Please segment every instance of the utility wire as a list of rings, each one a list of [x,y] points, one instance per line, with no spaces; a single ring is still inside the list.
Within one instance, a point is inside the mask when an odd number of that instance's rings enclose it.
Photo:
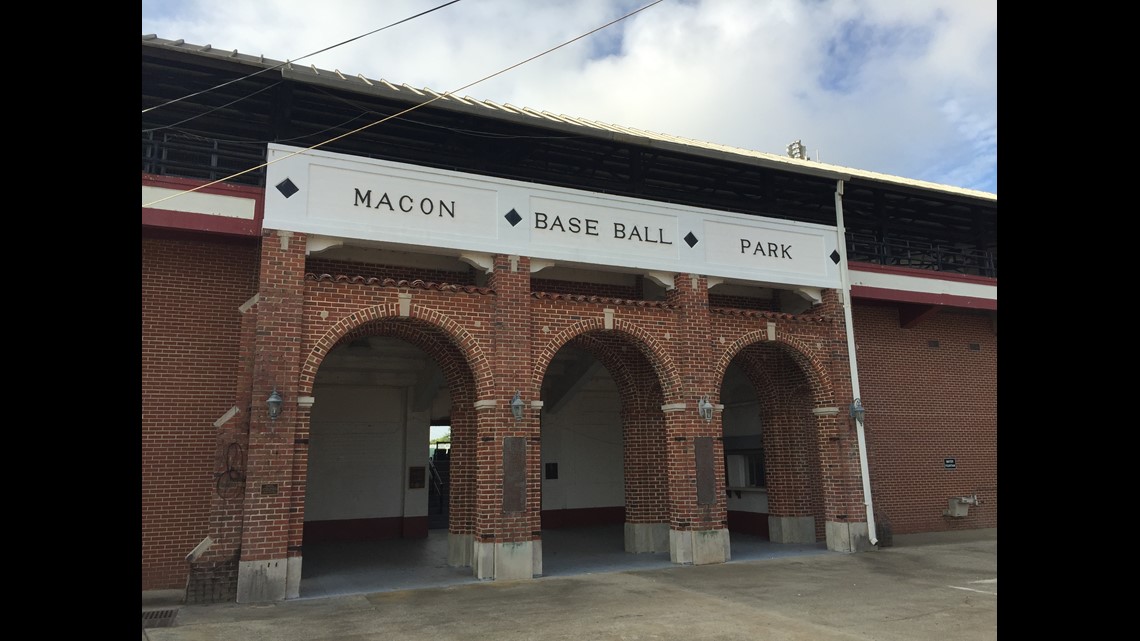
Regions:
[[[274,70],[338,47],[398,25],[459,2],[461,0],[452,0],[443,4],[374,30],[324,48],[291,61],[283,62],[271,67],[264,68],[250,74],[231,80],[208,89],[203,90],[144,109],[140,113],[146,113],[195,96],[222,88],[229,85],[255,76],[265,72]]]
[[[281,82],[276,82],[245,96],[236,99],[228,103],[218,106],[175,123],[158,127],[143,129],[142,132],[147,133],[167,129],[175,128],[190,121],[230,106],[236,103],[254,96],[262,92],[278,86]],[[187,96],[177,100],[181,100],[191,96]]]
[[[427,127],[445,130],[455,133],[477,137],[500,139],[527,139],[550,140],[574,139],[582,137],[579,135],[549,136],[531,136],[504,134],[490,133],[441,125],[437,125],[427,122],[405,118],[405,122]],[[376,111],[355,101],[344,98],[319,87],[317,89],[333,100],[337,100],[360,110],[365,114],[380,115]],[[319,132],[305,135],[314,135]],[[304,136],[296,136],[299,138]]]
[[[433,98],[371,123],[269,162],[262,163],[224,178],[218,179],[190,189],[170,195],[141,206],[149,207],[178,196],[194,192],[269,166],[274,163],[279,162],[318,148],[368,129],[374,126],[399,117],[505,73],[611,26],[658,4],[665,0],[655,0],[648,4],[594,29],[519,62],[456,89],[437,95]]]

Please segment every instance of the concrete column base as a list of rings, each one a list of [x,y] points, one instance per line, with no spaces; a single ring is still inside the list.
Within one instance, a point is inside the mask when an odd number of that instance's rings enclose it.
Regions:
[[[629,553],[651,553],[664,552],[670,550],[670,531],[668,523],[624,523],[624,535],[625,551]]]
[[[814,516],[794,517],[779,517],[770,515],[768,519],[769,527],[769,537],[771,542],[776,543],[810,544],[816,542],[815,525],[815,520]]]
[[[302,573],[302,556],[288,558],[287,566],[286,585],[286,599],[294,599],[300,597],[300,588]]]
[[[496,580],[529,579],[534,578],[534,548],[533,541],[500,543],[485,543],[477,541],[474,544],[474,561],[473,568],[475,577],[482,580]]]
[[[730,561],[730,541],[728,529],[691,531],[678,531],[670,529],[669,534],[670,556],[672,563],[698,565],[722,563]]]
[[[448,532],[448,565],[452,567],[468,567],[472,565],[473,561],[473,549],[474,539],[472,534],[457,534]]]
[[[826,522],[825,528],[827,547],[831,551],[850,552],[861,552],[876,549],[870,542],[868,526],[866,522]]]
[[[539,540],[531,541],[533,554],[532,555],[532,570],[534,578],[543,576],[542,551],[542,542],[540,538]]]
[[[236,599],[237,603],[253,603],[279,601],[287,598],[288,559],[283,558],[270,560],[252,561],[240,561],[238,569],[238,579]]]

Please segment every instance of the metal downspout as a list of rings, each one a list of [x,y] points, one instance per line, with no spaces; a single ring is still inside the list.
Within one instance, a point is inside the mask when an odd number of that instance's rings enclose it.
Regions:
[[[861,399],[857,365],[851,306],[850,286],[842,202],[844,180],[838,180],[836,185],[835,200],[837,220],[838,250],[840,254],[840,272],[849,362],[853,399]],[[857,418],[856,423],[860,465],[870,544],[876,545],[878,541],[874,516],[869,476],[869,470],[863,421]]]

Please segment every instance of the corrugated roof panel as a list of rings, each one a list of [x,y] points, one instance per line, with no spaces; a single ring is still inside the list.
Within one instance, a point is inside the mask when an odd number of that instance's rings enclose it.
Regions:
[[[443,100],[453,100],[459,102],[464,102],[457,97],[450,93],[438,93],[429,89],[425,87],[425,91],[429,91]]]
[[[592,127],[592,125],[580,118],[564,114],[560,114],[560,118],[571,124],[572,124],[584,127]]]
[[[484,103],[493,107],[496,109],[510,113],[516,113],[512,108],[495,102],[490,100],[483,100]]]
[[[644,137],[643,135],[636,130],[629,128],[609,123],[603,123],[596,121],[590,121],[595,123],[595,126],[611,131],[635,136]]]
[[[558,122],[558,120],[554,118],[547,115],[546,112],[540,112],[536,110],[529,108],[524,107],[524,109],[528,115],[547,120]]]
[[[545,110],[541,112],[543,116],[547,117],[549,119],[567,124],[576,124],[571,121],[564,116],[557,115]]]
[[[498,111],[499,109],[495,106],[487,101],[480,99],[473,98],[469,96],[465,96],[466,99],[472,101],[472,104],[482,107],[489,110]]]
[[[505,106],[513,110],[518,114],[536,118],[541,118],[541,116],[534,113],[529,109],[525,107],[520,107],[513,105],[507,102]]]

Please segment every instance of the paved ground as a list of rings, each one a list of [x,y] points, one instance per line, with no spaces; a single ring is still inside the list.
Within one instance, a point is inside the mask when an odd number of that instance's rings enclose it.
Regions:
[[[719,564],[541,578],[527,581],[498,581],[249,605],[227,604],[180,606],[172,627],[143,629],[143,638],[152,641],[347,641],[492,640],[497,641],[622,640],[687,641],[698,640],[833,641],[985,641],[997,639],[997,532],[993,529],[922,535],[894,535],[891,547],[858,554],[829,553]]]

